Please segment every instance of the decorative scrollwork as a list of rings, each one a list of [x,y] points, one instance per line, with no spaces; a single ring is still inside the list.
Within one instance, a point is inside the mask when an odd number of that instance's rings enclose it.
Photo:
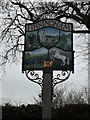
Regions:
[[[59,73],[57,73],[56,78],[54,75],[53,78],[52,86],[54,89],[55,85],[57,85],[59,83],[63,82],[68,79],[71,73],[71,71],[59,71]]]
[[[69,78],[71,71],[58,71],[60,72],[55,71],[57,72],[53,74],[52,83],[52,100],[55,96],[54,91],[55,84],[56,85],[59,83],[63,82]],[[33,82],[37,83],[41,86],[42,92],[43,90],[43,75],[39,75],[41,74],[39,73],[38,72],[33,70],[34,71],[26,70],[25,73],[28,79],[32,81]],[[40,97],[41,95],[41,99],[43,97],[42,94],[44,93],[41,93]]]
[[[36,83],[38,83],[42,88],[43,85],[43,81],[42,83],[43,77],[39,75],[41,74],[35,72],[33,69],[33,71],[27,70],[26,69],[25,73],[28,79]]]

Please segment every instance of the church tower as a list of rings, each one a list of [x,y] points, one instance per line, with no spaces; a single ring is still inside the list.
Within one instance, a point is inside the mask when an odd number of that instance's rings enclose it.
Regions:
[[[40,42],[46,42],[46,31],[45,30],[41,30],[40,33]]]

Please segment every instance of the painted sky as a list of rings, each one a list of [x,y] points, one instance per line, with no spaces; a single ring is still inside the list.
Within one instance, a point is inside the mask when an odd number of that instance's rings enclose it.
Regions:
[[[59,35],[59,30],[55,28],[49,27],[45,27],[47,28],[43,28],[39,30],[39,36],[40,34],[40,30],[45,30],[46,31],[46,35],[56,35],[54,36]]]

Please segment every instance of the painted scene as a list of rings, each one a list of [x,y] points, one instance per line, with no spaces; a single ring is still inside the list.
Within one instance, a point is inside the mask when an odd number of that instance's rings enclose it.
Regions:
[[[42,47],[39,49],[37,49],[33,51],[28,52],[30,51],[26,52],[25,53],[25,57],[24,61],[25,65],[24,64],[25,69],[33,69],[31,68],[38,69],[43,69],[44,65],[44,61],[46,61],[48,56],[48,50],[46,48]]]
[[[60,30],[56,28],[52,27],[44,27],[46,28],[42,28],[36,31],[30,32],[26,32],[26,44],[24,56],[24,69],[33,70],[33,69],[40,70],[70,70],[74,69],[71,67],[73,66],[72,63],[73,56],[72,49],[72,36],[71,32]]]
[[[72,51],[72,39],[71,32],[68,32],[60,30],[60,40],[56,46],[57,47],[63,50],[68,51]]]
[[[58,48],[54,47],[50,49],[49,52],[49,59],[53,61],[52,69],[56,69],[54,70],[59,69],[65,69],[63,70],[68,69],[66,70],[71,69],[72,69],[72,52],[70,52],[64,51]]]
[[[59,42],[59,29],[58,29],[51,27],[47,27],[45,28],[39,29],[39,42],[45,47],[49,49],[54,46]]]
[[[39,32],[35,31],[32,31],[34,32],[26,32],[26,48],[25,46],[26,49],[24,50],[33,50],[37,49],[41,47],[40,43],[38,41],[38,34],[37,33]]]

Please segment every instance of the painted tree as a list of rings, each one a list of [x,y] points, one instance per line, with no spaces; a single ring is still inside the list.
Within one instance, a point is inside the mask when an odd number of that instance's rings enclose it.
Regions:
[[[1,8],[1,13],[0,15],[2,19],[1,20],[1,25],[0,29],[1,33],[0,38],[0,44],[2,49],[3,49],[1,54],[0,55],[1,59],[0,61],[0,65],[4,65],[3,66],[8,62],[14,62],[18,59],[20,59],[19,54],[20,53],[23,51],[24,44],[25,28],[25,24],[28,23],[34,23],[37,21],[45,19],[53,19],[64,22],[72,22],[75,27],[74,28],[73,32],[76,33],[90,33],[90,23],[89,25],[90,17],[90,2],[59,2],[61,1],[55,2],[35,2],[33,3],[28,0],[28,2],[22,2],[15,0],[16,1],[11,0],[11,2],[6,2],[6,3],[2,1],[1,3],[0,10]],[[80,30],[78,30],[77,31],[76,26],[80,28]],[[82,29],[83,28],[85,29]]]

